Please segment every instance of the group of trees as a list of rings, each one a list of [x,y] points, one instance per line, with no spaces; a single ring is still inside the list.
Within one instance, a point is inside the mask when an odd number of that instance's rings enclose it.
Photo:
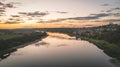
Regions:
[[[79,37],[80,36],[91,38],[99,40],[103,40],[113,44],[115,44],[119,46],[120,46],[120,25],[113,26],[111,25],[112,26],[107,25],[109,26],[104,26],[95,28],[91,28],[88,30],[86,30],[86,31],[79,34],[78,32]]]

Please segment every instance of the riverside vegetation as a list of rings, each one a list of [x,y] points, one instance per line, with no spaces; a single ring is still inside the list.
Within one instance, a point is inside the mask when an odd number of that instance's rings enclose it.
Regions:
[[[79,38],[83,39],[95,44],[95,45],[104,51],[105,53],[114,58],[117,58],[120,62],[120,25],[112,24],[108,24],[110,25],[101,26],[99,27],[87,28],[80,30],[76,33],[76,37]]]
[[[0,50],[4,50],[14,47],[27,43],[34,41],[37,39],[43,39],[41,38],[48,35],[44,32],[38,32],[24,33],[25,32],[17,33],[6,30],[3,31],[3,29],[0,33]]]

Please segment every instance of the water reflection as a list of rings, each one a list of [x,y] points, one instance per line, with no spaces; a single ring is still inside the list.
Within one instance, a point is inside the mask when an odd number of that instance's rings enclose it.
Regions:
[[[23,55],[21,54],[15,54],[15,53],[18,49],[23,48],[33,43],[38,42],[34,45],[38,46],[43,45],[49,45],[49,43],[43,42],[42,41],[40,42],[34,41],[36,42],[33,42],[26,44],[15,47],[11,48],[7,50],[0,51],[0,61],[1,61],[7,58],[11,55]]]
[[[71,39],[76,39],[76,37],[72,37],[66,34],[53,32],[47,32],[48,35],[55,38],[64,39],[68,39],[73,40]]]
[[[116,60],[118,59],[113,58],[109,60],[111,61],[110,62],[116,66],[116,67],[120,67],[120,61]]]
[[[35,46],[43,46],[41,45],[45,46],[49,46],[49,43],[43,41],[39,41],[41,42],[35,43]]]
[[[68,46],[65,44],[59,44],[61,45],[57,45],[57,47]]]
[[[99,49],[91,43],[90,43],[87,41],[80,40],[70,39],[71,37],[67,35],[57,33],[57,36],[54,32],[54,37],[52,32],[49,36],[45,38],[41,41],[31,44],[23,48],[21,48],[16,51],[10,56],[4,60],[0,62],[0,67],[114,67],[114,65],[109,62],[109,59],[111,59],[111,57],[107,56],[103,51]]]

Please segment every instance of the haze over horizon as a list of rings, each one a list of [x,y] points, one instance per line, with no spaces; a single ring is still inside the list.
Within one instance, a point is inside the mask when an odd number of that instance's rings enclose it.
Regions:
[[[64,28],[68,27],[73,28],[86,27],[99,26],[107,24],[110,22],[112,22],[116,24],[120,24],[120,0],[30,0],[11,0],[13,1],[7,0],[0,0],[0,29],[4,29],[4,28],[8,29],[15,28]]]

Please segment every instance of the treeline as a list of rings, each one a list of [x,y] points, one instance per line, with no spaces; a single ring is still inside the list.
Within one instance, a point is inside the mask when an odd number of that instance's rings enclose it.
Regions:
[[[86,37],[95,39],[99,40],[103,40],[108,42],[114,44],[118,45],[120,48],[120,25],[113,26],[115,25],[111,26],[113,25],[107,25],[109,26],[105,26],[96,28],[92,28],[88,30],[85,31],[84,29],[84,32],[78,33],[78,36]]]
[[[34,33],[24,34],[20,35],[22,36],[16,37],[12,37],[14,38],[3,40],[5,39],[0,38],[0,50],[3,50],[11,48],[17,46],[21,45],[25,43],[30,43],[28,42],[35,41],[37,39],[41,39],[43,37],[48,35],[44,32],[32,32]]]

